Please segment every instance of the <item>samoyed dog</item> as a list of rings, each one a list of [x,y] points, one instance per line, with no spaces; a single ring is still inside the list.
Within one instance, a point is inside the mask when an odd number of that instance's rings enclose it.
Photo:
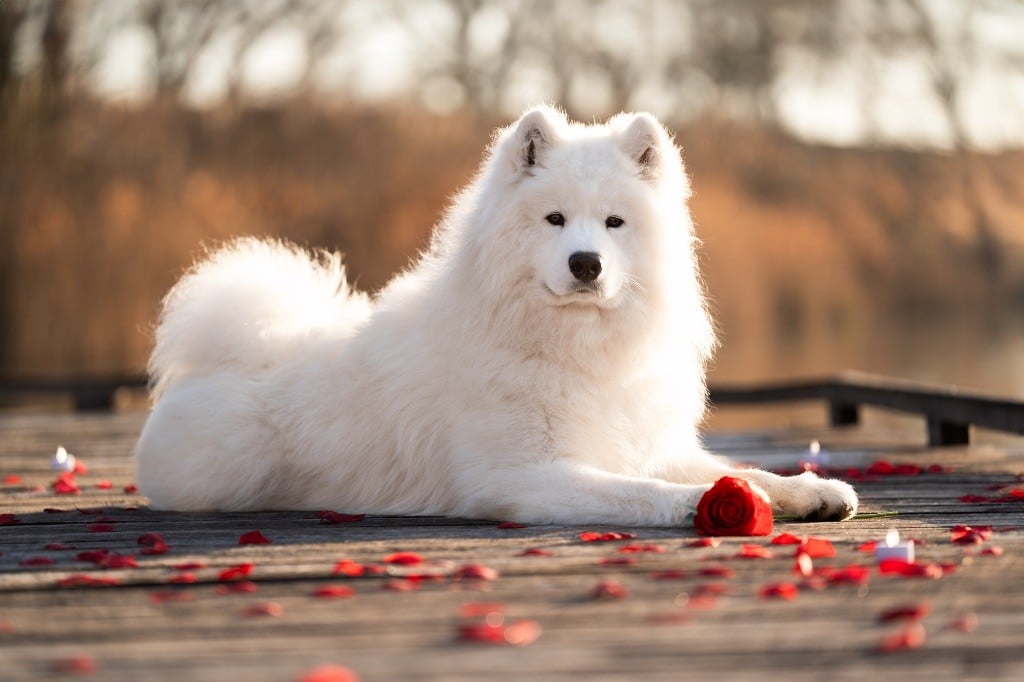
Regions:
[[[665,129],[649,114],[621,114],[600,125],[571,124],[560,111],[539,106],[499,132],[475,180],[457,197],[420,260],[373,298],[350,289],[339,255],[254,239],[240,239],[209,255],[182,278],[165,298],[150,364],[154,406],[136,448],[138,483],[155,508],[179,510],[335,510],[378,514],[437,515],[543,523],[671,526],[689,523],[700,496],[723,474],[746,479],[782,513],[818,520],[839,520],[855,514],[858,497],[848,484],[805,473],[791,478],[735,466],[704,451],[697,432],[707,402],[703,368],[715,343],[695,260],[693,226],[686,203],[690,190],[678,149]]]

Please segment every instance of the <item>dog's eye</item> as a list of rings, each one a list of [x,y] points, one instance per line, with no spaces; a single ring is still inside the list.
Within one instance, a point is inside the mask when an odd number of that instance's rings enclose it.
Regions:
[[[624,224],[624,220],[617,216],[612,215],[607,217],[605,223],[607,228],[616,228],[620,227]]]
[[[552,225],[559,226],[564,226],[565,222],[565,218],[561,213],[557,212],[549,213],[545,218],[548,223]]]

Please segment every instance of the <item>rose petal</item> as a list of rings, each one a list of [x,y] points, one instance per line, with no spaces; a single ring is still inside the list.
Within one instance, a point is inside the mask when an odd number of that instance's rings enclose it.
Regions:
[[[365,520],[366,514],[343,514],[328,510],[323,510],[315,514],[313,518],[318,518],[322,524],[332,524],[353,523]]]
[[[944,574],[942,567],[937,564],[909,562],[898,559],[885,559],[878,563],[878,570],[880,574],[898,575],[909,578],[923,578],[934,579],[941,578]]]
[[[499,615],[504,613],[506,609],[505,604],[494,602],[468,602],[459,606],[458,613],[460,617],[467,618],[473,618],[486,617],[495,614]]]
[[[617,581],[611,580],[605,580],[598,583],[590,592],[590,596],[595,599],[622,599],[628,597],[628,591],[626,587]]]
[[[772,538],[770,544],[775,545],[779,545],[800,544],[804,542],[804,538],[788,533],[782,533]]]
[[[924,644],[926,633],[924,627],[919,623],[915,623],[898,632],[888,636],[882,639],[878,647],[881,652],[892,652],[918,648]]]
[[[313,596],[328,599],[333,599],[351,597],[356,591],[346,585],[326,585],[313,590]]]
[[[95,577],[84,574],[74,574],[58,580],[58,585],[62,587],[111,586],[119,585],[120,581],[116,578],[108,576],[100,577]]]
[[[770,559],[773,557],[772,553],[768,548],[757,545],[747,544],[743,544],[738,552],[734,556],[735,558],[746,559]]]
[[[231,566],[221,571],[217,577],[219,581],[223,582],[241,579],[251,574],[254,564],[252,563],[245,563],[237,565]]]
[[[134,484],[128,484],[123,489],[124,493],[129,494],[134,494],[138,492],[138,487]]]
[[[115,529],[114,525],[107,523],[95,523],[90,525],[86,528],[90,532],[98,533],[103,532],[113,532]]]
[[[189,584],[197,582],[197,577],[193,573],[187,572],[182,573],[171,576],[168,582],[176,584]]]
[[[366,570],[364,566],[358,563],[348,559],[342,559],[335,564],[332,572],[336,575],[344,575],[352,577],[362,576]]]
[[[1004,549],[1000,546],[991,546],[981,550],[978,555],[996,556],[996,557],[1004,555]]]
[[[874,553],[877,548],[877,541],[872,540],[863,543],[856,548],[856,551],[859,552]]]
[[[628,532],[618,532],[612,531],[603,533],[594,531],[583,531],[577,537],[583,542],[606,542],[635,539],[636,534]]]
[[[280,604],[270,601],[250,605],[243,610],[243,614],[248,617],[260,617],[264,616],[271,617],[280,617],[283,613],[283,608]]]
[[[915,621],[923,619],[930,611],[930,606],[924,602],[920,603],[900,606],[889,609],[878,615],[878,621],[884,623],[905,620]]]
[[[834,546],[828,539],[816,538],[811,537],[802,542],[797,549],[797,554],[804,553],[812,558],[823,558],[834,557],[836,554]]]
[[[0,525],[15,525],[20,523],[20,519],[17,518],[14,514],[8,513],[0,514]]]
[[[360,679],[356,673],[346,667],[330,664],[321,665],[308,671],[298,678],[297,682],[360,682]]]
[[[186,562],[177,564],[172,566],[173,570],[184,571],[188,571],[197,570],[201,569],[206,568],[206,564],[202,562],[193,561],[191,562]]]
[[[16,474],[8,474],[4,476],[3,481],[4,485],[18,485],[22,483],[22,477]]]
[[[662,547],[657,545],[651,544],[640,545],[636,544],[631,544],[620,547],[617,552],[621,553],[664,553],[666,550]]]
[[[497,527],[499,529],[519,529],[526,528],[529,526],[526,524],[509,521],[505,521],[498,524]]]
[[[798,595],[799,591],[796,585],[786,582],[780,583],[773,583],[765,585],[758,591],[761,598],[776,598],[786,600],[794,600]]]
[[[540,548],[528,548],[520,552],[519,556],[540,556],[549,557],[557,555],[554,551],[546,549]]]
[[[979,620],[976,614],[968,612],[960,615],[951,620],[947,626],[948,629],[956,630],[962,632],[972,632],[978,628]]]
[[[267,538],[258,530],[254,530],[243,534],[239,537],[238,544],[241,545],[262,545],[271,544],[271,540]]]
[[[722,566],[708,566],[698,570],[698,575],[706,577],[732,578],[735,574],[734,569]]]
[[[717,537],[702,537],[689,542],[684,546],[693,548],[706,547],[718,547],[721,543],[721,538]]]
[[[382,560],[385,564],[408,565],[415,565],[423,562],[425,560],[420,555],[412,552],[396,552],[387,556]]]
[[[36,556],[23,559],[18,562],[20,566],[48,566],[56,563],[54,559],[43,556]]]
[[[456,579],[474,579],[488,581],[496,580],[499,576],[499,572],[492,568],[479,564],[467,564],[456,570],[452,576]]]

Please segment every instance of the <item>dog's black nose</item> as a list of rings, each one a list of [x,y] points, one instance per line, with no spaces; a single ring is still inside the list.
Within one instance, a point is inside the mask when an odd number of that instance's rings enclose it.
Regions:
[[[569,269],[576,279],[582,282],[590,282],[598,278],[602,270],[601,259],[597,253],[589,252],[576,252],[571,255],[568,260]]]

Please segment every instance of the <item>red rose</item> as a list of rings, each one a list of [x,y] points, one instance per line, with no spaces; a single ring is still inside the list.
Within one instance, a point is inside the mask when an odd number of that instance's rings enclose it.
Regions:
[[[761,536],[771,534],[773,527],[773,517],[770,504],[752,490],[746,481],[736,478],[726,476],[719,479],[710,490],[703,495],[698,504],[693,526],[699,534],[710,536]]]

